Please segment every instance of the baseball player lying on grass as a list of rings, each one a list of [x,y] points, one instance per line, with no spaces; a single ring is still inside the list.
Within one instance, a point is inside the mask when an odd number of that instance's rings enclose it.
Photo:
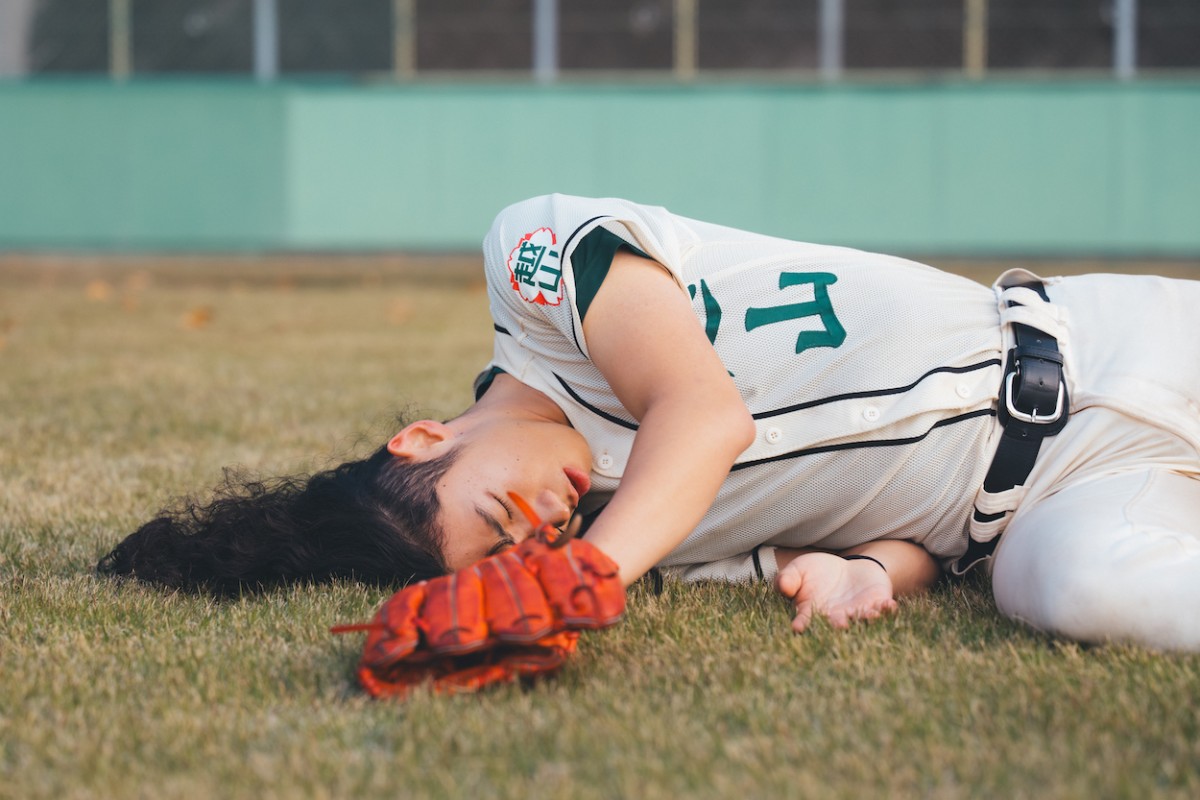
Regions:
[[[794,630],[803,631],[818,614],[840,627],[894,610],[897,596],[920,591],[941,575],[988,561],[1000,611],[1044,631],[1082,641],[1124,640],[1164,649],[1200,650],[1200,573],[1200,338],[1191,317],[1200,305],[1200,282],[1106,275],[1048,279],[1010,270],[991,288],[910,261],[848,249],[786,241],[692,220],[629,201],[555,195],[531,199],[501,211],[484,243],[495,337],[493,360],[477,381],[475,404],[453,420],[411,422],[371,457],[304,480],[251,485],[144,525],[101,562],[100,570],[173,586],[231,592],[247,586],[342,576],[397,583],[484,574],[514,544],[534,581],[553,584],[530,561],[554,548],[535,541],[579,516],[591,523],[577,545],[590,575],[543,588],[553,617],[565,614],[554,593],[588,587],[599,604],[581,623],[555,622],[553,632],[609,624],[620,614],[613,594],[653,569],[685,579],[772,580],[795,607]],[[498,578],[479,589],[433,582],[406,594],[367,626],[378,666],[428,651],[434,606],[468,593],[485,615],[473,644],[450,644],[443,654],[489,649],[505,637],[487,629]],[[523,646],[537,638],[526,630],[507,639]]]

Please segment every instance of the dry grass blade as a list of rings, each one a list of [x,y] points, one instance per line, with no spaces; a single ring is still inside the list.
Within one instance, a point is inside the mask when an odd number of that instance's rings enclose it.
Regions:
[[[333,622],[369,619],[388,592],[350,584],[294,588],[225,603],[98,580],[89,571],[104,550],[174,496],[215,484],[228,463],[266,474],[300,472],[371,448],[390,432],[392,413],[411,404],[431,416],[448,417],[469,402],[470,382],[491,351],[485,295],[427,265],[354,261],[328,267],[306,258],[291,272],[287,264],[108,264],[23,266],[0,262],[0,648],[0,797],[597,797],[1200,797],[1200,719],[1195,708],[1200,656],[1158,656],[1131,647],[1086,648],[1049,641],[996,615],[984,579],[939,587],[931,596],[903,603],[897,616],[841,634],[819,623],[803,638],[788,635],[788,607],[768,586],[668,585],[660,596],[635,586],[624,624],[585,639],[557,680],[460,698],[420,692],[405,703],[369,702],[356,688],[352,672],[362,637],[329,635]],[[202,334],[179,322],[194,309],[209,309]],[[116,286],[137,303],[114,303]]]

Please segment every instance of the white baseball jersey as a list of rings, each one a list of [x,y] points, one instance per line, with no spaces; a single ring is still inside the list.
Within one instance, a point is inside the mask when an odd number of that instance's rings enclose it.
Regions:
[[[659,262],[690,297],[697,322],[727,368],[757,426],[756,440],[742,453],[698,528],[659,565],[684,578],[747,579],[774,574],[773,546],[841,549],[883,538],[909,539],[947,562],[965,551],[970,508],[994,447],[995,404],[1002,375],[1000,319],[992,289],[911,261],[849,249],[794,242],[700,222],[627,201],[551,195],[517,203],[500,213],[483,243],[491,309],[496,331],[493,361],[480,378],[480,393],[498,369],[551,397],[591,446],[593,490],[585,500],[589,508],[606,500],[620,482],[638,426],[589,358],[582,322],[618,247],[627,247]]]

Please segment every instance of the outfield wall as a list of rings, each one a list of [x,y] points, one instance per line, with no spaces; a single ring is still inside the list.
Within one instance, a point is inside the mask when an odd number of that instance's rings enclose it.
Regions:
[[[444,250],[476,247],[496,210],[522,197],[551,191],[622,196],[667,206],[680,213],[796,238],[923,254],[1022,255],[1200,256],[1200,80],[856,85],[722,84],[694,85],[257,85],[239,82],[0,82],[0,249],[197,250]]]

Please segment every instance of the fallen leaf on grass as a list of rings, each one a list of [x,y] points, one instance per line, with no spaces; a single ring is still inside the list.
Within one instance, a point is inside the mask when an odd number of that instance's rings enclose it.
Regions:
[[[403,299],[397,297],[390,305],[388,311],[388,320],[390,324],[398,326],[406,323],[412,317],[412,309],[410,303]]]
[[[113,286],[106,281],[98,279],[89,282],[85,289],[87,298],[92,301],[97,302],[105,302],[109,300],[113,293]]]
[[[194,330],[202,328],[211,323],[214,315],[213,307],[205,305],[196,307],[186,312],[181,319],[181,324],[184,328]]]

